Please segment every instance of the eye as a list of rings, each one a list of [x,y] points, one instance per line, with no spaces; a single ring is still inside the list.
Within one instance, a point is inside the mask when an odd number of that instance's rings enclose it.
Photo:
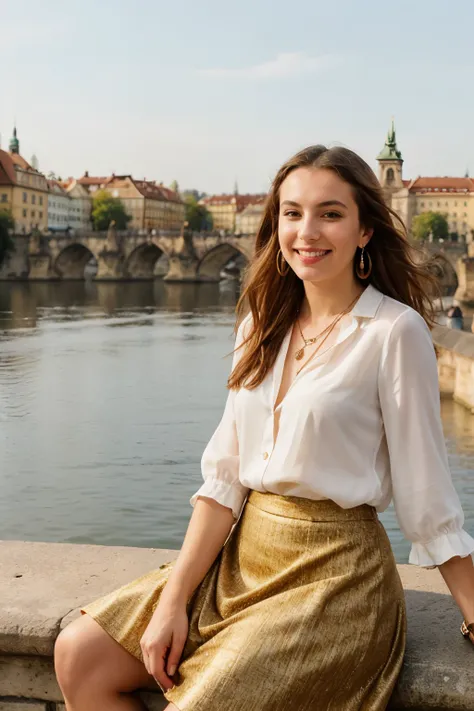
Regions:
[[[333,211],[328,211],[323,214],[323,217],[327,218],[331,220],[334,220],[342,218],[342,216],[339,212]]]
[[[297,217],[299,213],[297,211],[293,210],[285,210],[284,212],[284,216],[291,217]]]

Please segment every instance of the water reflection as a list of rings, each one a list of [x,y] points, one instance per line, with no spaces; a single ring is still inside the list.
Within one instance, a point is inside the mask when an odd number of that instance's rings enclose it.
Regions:
[[[152,282],[98,282],[88,281],[66,282],[26,282],[16,283],[0,282],[0,329],[35,328],[42,318],[55,321],[71,320],[116,314],[118,312],[137,312],[163,310],[174,312],[188,312],[216,310],[233,311],[239,288],[237,281],[229,281],[216,283],[176,283],[156,280]]]

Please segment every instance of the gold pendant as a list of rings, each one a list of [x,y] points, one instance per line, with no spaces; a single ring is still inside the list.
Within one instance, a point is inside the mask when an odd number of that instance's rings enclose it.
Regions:
[[[304,348],[300,348],[295,354],[295,359],[298,361],[302,359],[304,354]]]

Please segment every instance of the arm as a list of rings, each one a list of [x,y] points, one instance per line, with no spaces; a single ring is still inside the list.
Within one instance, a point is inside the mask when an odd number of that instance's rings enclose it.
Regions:
[[[197,501],[190,520],[183,544],[161,597],[168,604],[175,606],[185,606],[217,557],[227,538],[234,522],[234,518],[230,509],[211,499],[204,498]]]
[[[390,460],[394,504],[398,520],[405,537],[413,543],[409,562],[425,567],[438,567],[455,599],[468,622],[474,622],[474,575],[471,554],[474,550],[474,541],[463,528],[464,515],[450,475],[440,412],[438,372],[436,358],[430,332],[420,315],[412,311],[406,311],[395,321],[384,345],[379,376],[379,394]]]

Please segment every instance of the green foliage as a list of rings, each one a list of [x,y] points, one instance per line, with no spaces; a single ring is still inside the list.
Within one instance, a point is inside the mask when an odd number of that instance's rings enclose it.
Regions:
[[[132,218],[126,212],[124,205],[120,199],[112,197],[107,191],[101,190],[94,195],[92,202],[92,209],[91,216],[94,228],[97,230],[107,230],[114,220],[116,229],[121,230],[126,229],[128,223]]]
[[[434,240],[447,239],[449,234],[448,223],[445,215],[437,212],[430,211],[417,215],[413,219],[411,229],[413,237],[417,240],[428,240],[431,233]]]
[[[213,222],[211,214],[204,205],[200,205],[197,200],[193,195],[187,195],[184,199],[186,211],[186,220],[190,229],[194,231],[212,230]]]
[[[10,231],[13,230],[14,222],[10,213],[3,210],[4,211],[0,211],[0,266],[6,258],[14,249],[14,243]]]

